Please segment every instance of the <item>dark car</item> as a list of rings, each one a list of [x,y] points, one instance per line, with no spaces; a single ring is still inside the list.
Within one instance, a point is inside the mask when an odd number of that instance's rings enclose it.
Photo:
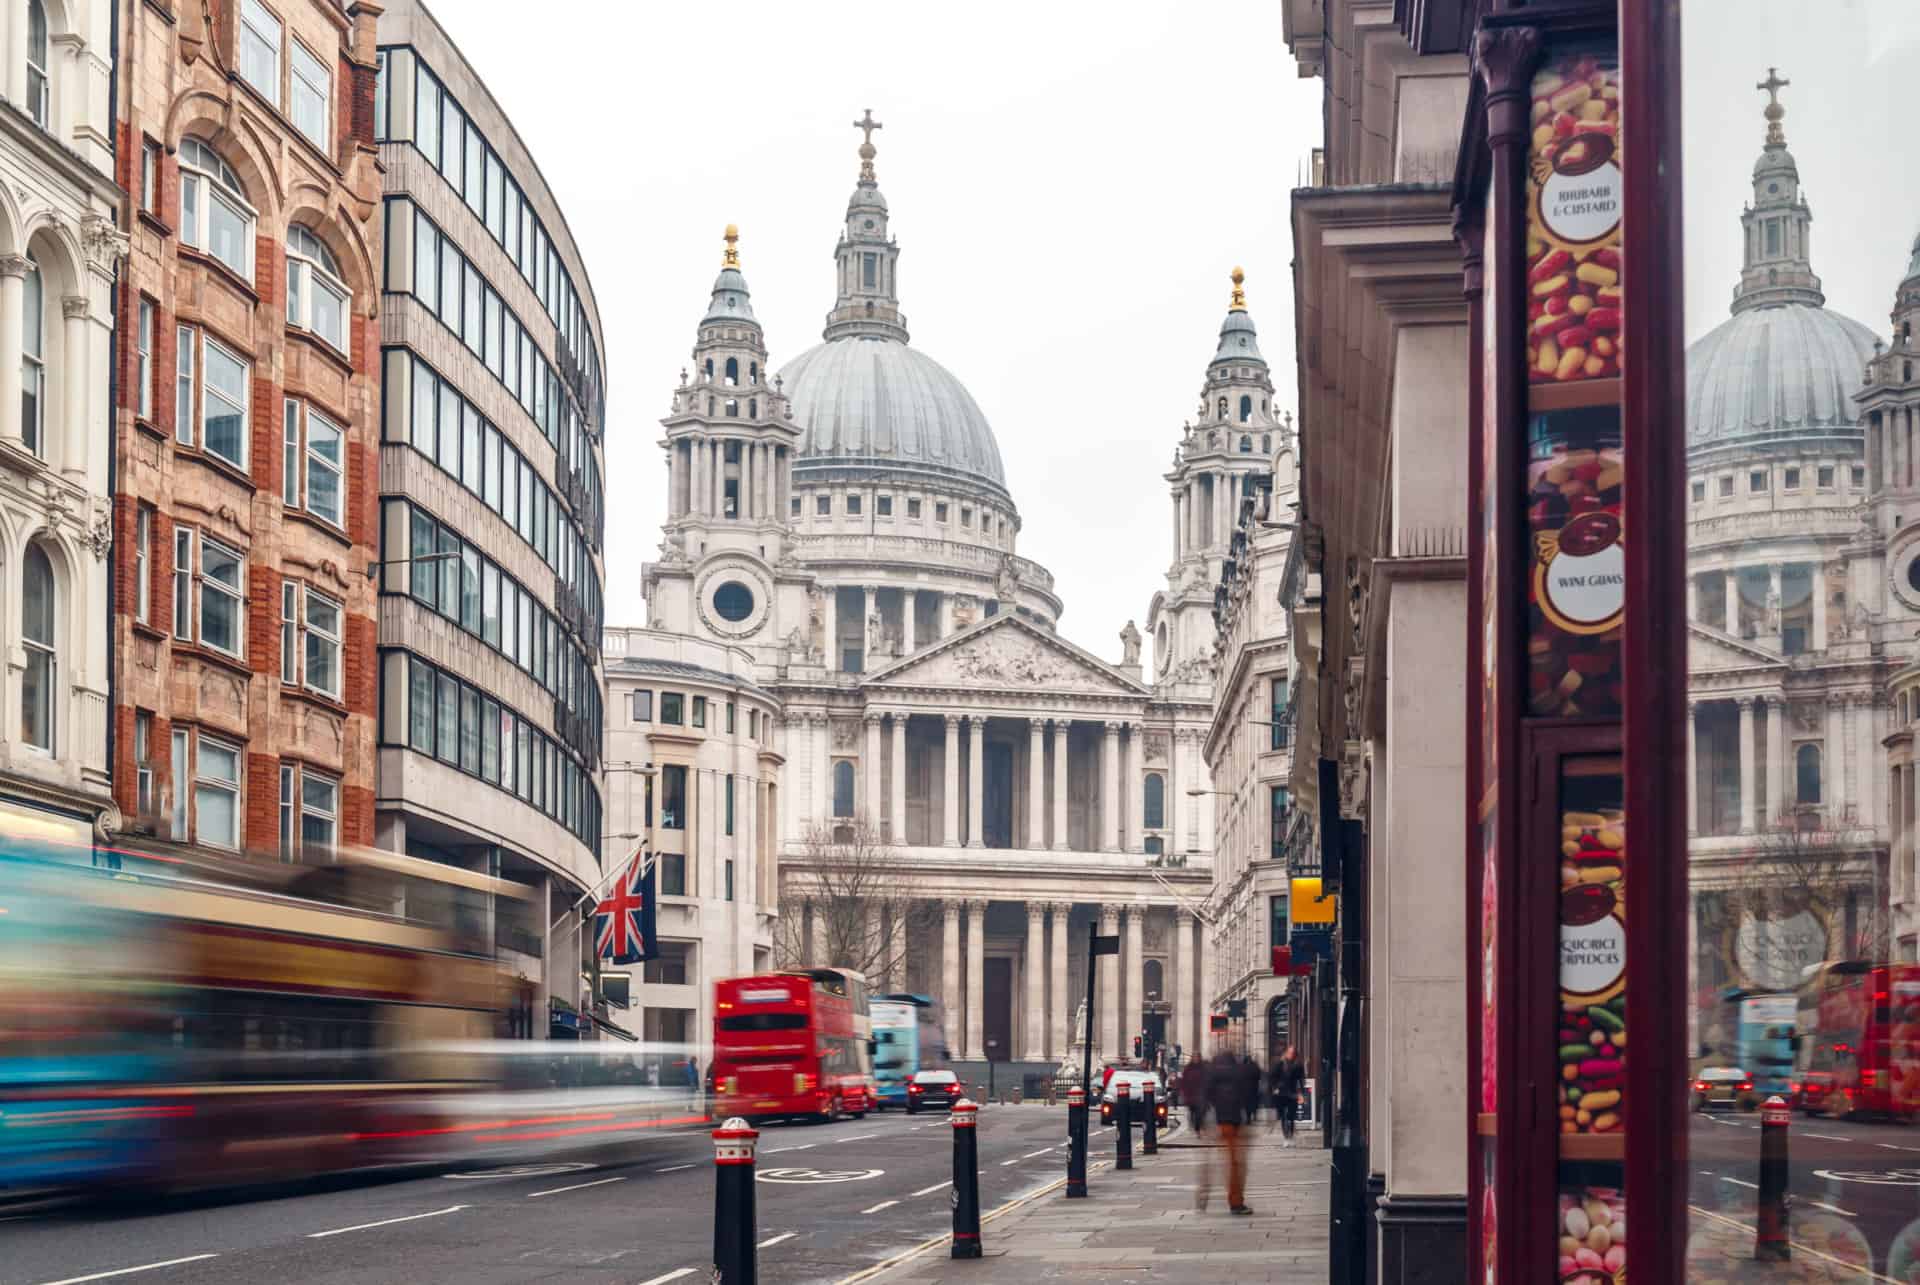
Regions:
[[[1697,1112],[1717,1107],[1736,1108],[1747,1111],[1754,1111],[1759,1103],[1752,1078],[1742,1069],[1735,1067],[1707,1067],[1698,1072],[1692,1084],[1692,1108]]]
[[[945,1109],[962,1097],[962,1086],[955,1072],[935,1070],[917,1072],[907,1086],[907,1112],[912,1115],[924,1107],[930,1109]]]
[[[1117,1087],[1124,1083],[1128,1089],[1126,1119],[1130,1125],[1142,1125],[1145,1120],[1144,1088],[1149,1084],[1153,1087],[1156,1124],[1163,1127],[1167,1124],[1169,1103],[1165,1089],[1157,1072],[1141,1070],[1116,1070],[1109,1080],[1100,1102],[1100,1118],[1102,1126],[1112,1124],[1116,1120]]]

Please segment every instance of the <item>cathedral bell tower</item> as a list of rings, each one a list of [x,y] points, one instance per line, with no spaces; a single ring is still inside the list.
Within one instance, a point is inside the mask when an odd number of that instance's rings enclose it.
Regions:
[[[1248,478],[1272,476],[1276,454],[1290,448],[1290,425],[1278,418],[1269,368],[1260,351],[1255,326],[1248,311],[1242,269],[1235,266],[1228,310],[1203,381],[1197,418],[1183,425],[1171,472],[1164,475],[1172,490],[1173,538],[1167,590],[1157,598],[1150,615],[1156,677],[1163,681],[1189,681],[1201,672],[1214,638],[1213,595],[1238,524],[1242,501],[1255,493]]]
[[[859,177],[847,209],[845,227],[835,251],[838,287],[835,306],[828,316],[823,336],[827,341],[849,336],[883,336],[904,343],[910,341],[905,319],[899,308],[896,273],[899,245],[888,234],[888,206],[877,185],[874,162],[877,151],[871,140],[873,131],[882,127],[868,109],[854,127],[864,130]]]
[[[1796,162],[1787,148],[1783,125],[1785,109],[1778,99],[1778,90],[1791,84],[1770,67],[1768,79],[1757,86],[1770,96],[1763,114],[1768,123],[1763,150],[1753,169],[1753,203],[1743,211],[1744,248],[1741,280],[1735,291],[1732,312],[1791,303],[1820,307],[1826,305],[1820,279],[1812,270],[1810,260],[1811,213],[1801,188]]]
[[[670,414],[663,421],[669,458],[668,537],[691,558],[722,548],[745,550],[776,561],[788,536],[788,514],[794,446],[801,433],[777,384],[771,383],[762,328],[753,314],[748,287],[739,265],[737,227],[727,225],[722,266],[697,333],[691,372],[683,369]]]

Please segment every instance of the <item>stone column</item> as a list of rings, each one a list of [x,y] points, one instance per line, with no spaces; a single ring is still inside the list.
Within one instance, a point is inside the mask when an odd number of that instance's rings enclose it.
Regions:
[[[1115,852],[1120,851],[1119,804],[1119,751],[1118,738],[1120,723],[1106,722],[1104,728],[1101,757],[1102,773],[1100,807],[1100,851]]]
[[[942,903],[943,942],[943,1005],[945,1010],[946,1040],[951,1056],[961,1056],[964,1013],[964,1001],[961,987],[960,956],[960,919],[961,903],[955,900],[947,900]]]
[[[880,835],[886,813],[884,803],[881,758],[881,716],[878,712],[870,710],[863,714],[864,744],[862,756],[862,770],[863,788],[856,812],[865,819],[876,836]]]
[[[1144,967],[1143,924],[1145,907],[1136,904],[1125,907],[1125,940],[1123,944],[1123,967],[1116,970],[1121,976],[1122,1053],[1130,1055],[1132,1035],[1140,1029],[1144,1003]]]
[[[1742,696],[1736,700],[1739,717],[1739,829],[1741,833],[1754,833],[1756,811],[1755,782],[1754,697]]]
[[[1175,975],[1170,1026],[1173,1040],[1183,1045],[1184,1051],[1191,1056],[1199,1047],[1198,1033],[1193,934],[1196,919],[1188,909],[1181,907],[1175,910],[1173,935]]]
[[[1183,492],[1177,488],[1171,491],[1173,527],[1173,539],[1172,548],[1174,561],[1178,561],[1184,554],[1183,543]]]
[[[832,585],[821,585],[823,604],[822,616],[824,635],[824,655],[825,669],[829,674],[841,672],[840,650],[837,638],[837,587]]]
[[[702,480],[704,476],[704,445],[696,438],[687,442],[687,466],[688,492],[686,510],[689,514],[697,515],[704,511],[704,493],[702,487]]]
[[[1783,595],[1783,564],[1776,562],[1768,564],[1767,568],[1769,576],[1769,594],[1768,607],[1770,612],[1776,612],[1784,602]],[[1777,644],[1784,631],[1784,625],[1777,614],[1770,614],[1768,618],[1769,634]]]
[[[1100,977],[1098,1040],[1096,1057],[1117,1055],[1120,1043],[1119,1006],[1119,987],[1120,957],[1103,957],[1104,963],[1099,969]],[[1118,919],[1120,908],[1117,904],[1108,903],[1100,906],[1100,932],[1104,937],[1118,934]]]
[[[90,305],[86,295],[72,295],[61,298],[64,327],[64,349],[61,363],[66,373],[62,428],[58,434],[58,447],[50,441],[43,441],[43,454],[69,475],[84,475],[89,435],[87,420],[88,394],[93,385],[90,375],[92,364],[89,353]],[[48,415],[46,438],[53,439],[55,418]]]
[[[725,443],[721,441],[715,441],[712,446],[713,453],[712,470],[712,492],[711,513],[717,517],[725,517],[724,501],[724,484],[726,472]]]
[[[1056,1060],[1064,1058],[1072,1043],[1073,1034],[1070,1027],[1074,1014],[1067,997],[1068,953],[1070,946],[1070,902],[1049,902],[1051,943],[1050,987],[1052,1010],[1052,1041],[1050,1056]]]
[[[1047,909],[1043,903],[1027,902],[1026,907],[1027,927],[1026,946],[1024,961],[1026,1002],[1025,1041],[1021,1055],[1028,1060],[1039,1061],[1045,1059],[1045,985],[1044,918]]]
[[[17,443],[20,439],[21,412],[23,389],[24,301],[24,280],[29,264],[24,255],[0,255],[0,436]],[[12,5],[9,10],[9,26],[18,29],[19,39],[8,44],[9,82],[21,79],[22,87],[18,95],[8,94],[14,103],[24,103],[26,4]]]
[[[1027,804],[1028,836],[1027,848],[1034,850],[1045,850],[1046,810],[1044,720],[1037,718],[1029,718],[1029,750]]]
[[[1687,617],[1689,621],[1699,621],[1698,594],[1698,582],[1697,577],[1690,573],[1687,578]]]
[[[1828,645],[1827,618],[1827,588],[1823,564],[1817,561],[1811,565],[1812,636],[1810,645],[1814,652],[1824,652]]]
[[[951,592],[941,591],[938,600],[938,636],[943,639],[954,633],[953,620],[953,596]]]
[[[1691,700],[1686,705],[1686,831],[1690,837],[1699,834],[1699,711]]]
[[[1827,712],[1827,730],[1825,742],[1823,792],[1831,827],[1838,828],[1843,824],[1849,799],[1845,766],[1845,750],[1848,719],[1845,697],[1835,696],[1830,701]]]
[[[1187,849],[1187,802],[1185,791],[1188,786],[1184,756],[1187,739],[1187,730],[1175,727],[1170,733],[1168,782],[1165,794],[1165,803],[1171,825],[1173,852],[1184,853]]]
[[[1136,722],[1128,725],[1126,755],[1126,775],[1122,791],[1127,851],[1137,853],[1144,851],[1143,779],[1144,775],[1144,724]]]
[[[918,590],[908,589],[902,593],[903,629],[903,651],[909,654],[917,649],[916,619]]]
[[[1069,850],[1068,785],[1068,772],[1069,720],[1057,718],[1051,720],[1051,736],[1053,748],[1053,789],[1052,806],[1053,822],[1052,851],[1065,851]]]
[[[908,714],[897,712],[892,715],[891,773],[890,839],[895,845],[905,845],[907,830],[906,818],[907,790],[907,744]]]
[[[1740,633],[1740,601],[1738,568],[1729,567],[1724,570],[1724,592],[1725,596],[1724,627],[1727,632],[1737,637]]]
[[[984,816],[984,775],[983,762],[985,715],[969,715],[969,779],[967,788],[969,805],[967,847],[980,848],[984,846],[983,820]]]
[[[966,903],[968,913],[966,974],[967,978],[966,1054],[968,1058],[978,1059],[986,1057],[983,1028],[984,969],[984,918],[987,902],[983,899],[969,899]]]
[[[1787,734],[1785,698],[1783,693],[1765,696],[1767,744],[1766,781],[1766,799],[1763,821],[1769,823],[1782,816],[1786,812],[1784,793]]]
[[[943,827],[941,841],[945,847],[960,847],[959,809],[960,787],[958,728],[961,720],[959,715],[947,714],[945,718],[945,738],[942,764],[943,778]]]

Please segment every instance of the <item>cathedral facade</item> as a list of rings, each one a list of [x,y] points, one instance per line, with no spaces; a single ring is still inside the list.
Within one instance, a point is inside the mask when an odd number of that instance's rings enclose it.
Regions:
[[[1034,1077],[1068,1053],[1084,996],[1088,932],[1120,935],[1122,955],[1099,970],[1094,1050],[1129,1055],[1135,1039],[1199,1048],[1212,995],[1203,905],[1209,890],[1214,809],[1201,748],[1213,693],[1211,593],[1231,530],[1235,478],[1270,463],[1219,425],[1208,453],[1189,446],[1175,477],[1174,572],[1154,604],[1155,674],[1143,672],[1140,635],[1130,623],[1113,658],[1094,655],[1058,633],[1064,600],[1050,571],[1018,552],[1022,519],[992,428],[963,383],[913,344],[895,283],[900,251],[875,174],[871,116],[835,257],[834,301],[820,342],[775,370],[729,227],[723,263],[663,424],[668,506],[659,558],[643,568],[648,628],[627,630],[610,700],[610,737],[647,709],[646,752],[658,776],[657,848],[680,871],[726,861],[725,874],[661,890],[661,937],[696,929],[692,902],[708,897],[760,899],[731,916],[741,941],[698,978],[697,1039],[708,1029],[711,980],[759,962],[863,965],[877,991],[912,990],[938,999],[955,1059],[1020,1063]],[[693,729],[679,697],[705,685],[769,707],[765,743],[743,758],[746,787],[702,764],[700,738],[715,734],[716,709]],[[1210,371],[1220,415],[1237,422],[1244,397],[1258,398],[1258,424],[1272,424],[1264,364]],[[1253,340],[1244,309],[1231,313],[1220,344],[1228,362]],[[758,825],[738,820],[736,796],[766,809]],[[669,699],[682,721],[661,725]]]

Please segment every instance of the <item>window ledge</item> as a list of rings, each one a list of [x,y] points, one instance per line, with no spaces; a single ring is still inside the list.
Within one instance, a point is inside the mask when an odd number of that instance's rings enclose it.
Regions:
[[[350,379],[356,371],[350,357],[316,332],[292,322],[287,322],[284,327],[287,337],[314,351],[324,360],[338,369]]]
[[[133,633],[157,641],[164,642],[170,637],[168,633],[149,622],[130,618],[129,623]]]
[[[351,536],[341,527],[326,519],[301,508],[286,504],[283,508],[284,518],[289,522],[313,529],[332,542],[350,552],[356,545]]]
[[[250,303],[257,307],[262,300],[253,283],[243,277],[225,262],[195,246],[182,242],[178,248],[179,257],[207,268],[233,288],[241,292]],[[256,216],[256,231],[258,225]]]
[[[136,210],[136,216],[140,222],[148,227],[163,238],[172,238],[174,234],[174,229],[156,214],[144,209]]]
[[[163,441],[171,439],[171,434],[146,417],[141,416],[136,413],[134,420],[134,427]]]
[[[195,658],[247,679],[252,679],[254,672],[243,656],[230,654],[205,644],[174,637],[173,642],[173,656],[177,659],[185,657]]]
[[[283,699],[297,700],[334,714],[342,718],[350,717],[351,711],[343,701],[301,685],[289,684],[282,681],[279,690]],[[344,667],[344,642],[342,660]]]
[[[242,486],[251,494],[257,491],[258,487],[249,473],[222,457],[201,448],[187,445],[174,439],[174,457],[196,461],[216,473],[224,476]]]

